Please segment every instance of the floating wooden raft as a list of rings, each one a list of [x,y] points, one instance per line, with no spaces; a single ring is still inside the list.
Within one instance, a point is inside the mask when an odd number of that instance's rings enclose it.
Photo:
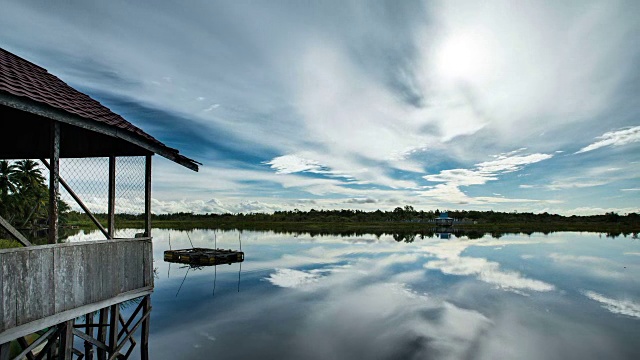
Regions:
[[[181,263],[193,265],[208,265],[229,264],[244,261],[244,252],[240,251],[220,249],[198,248],[189,248],[191,249],[169,250],[164,251],[164,259],[166,262]]]

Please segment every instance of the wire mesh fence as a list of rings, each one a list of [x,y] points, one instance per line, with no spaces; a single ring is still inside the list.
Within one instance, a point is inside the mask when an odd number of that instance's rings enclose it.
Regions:
[[[115,163],[115,238],[131,238],[141,231],[142,227],[141,223],[145,209],[144,203],[145,189],[145,156],[137,156],[133,157],[117,157]],[[107,228],[109,184],[109,158],[68,158],[60,160],[60,177],[95,216],[105,229]],[[73,198],[68,190],[61,186],[60,192],[62,200],[72,208],[75,218],[67,220],[71,223],[79,223],[80,231],[73,237],[78,240],[96,240],[106,238],[98,228],[89,218]]]
[[[135,157],[118,157],[116,161],[116,171],[115,212],[118,217],[116,221],[116,230],[115,237],[122,238],[132,238],[138,233],[142,232],[140,225],[134,227],[131,221],[136,220],[135,224],[139,224],[145,211],[145,157],[141,156]],[[117,224],[120,220],[121,225]]]
[[[104,229],[108,229],[109,189],[109,158],[60,158],[60,200],[59,204],[60,238],[74,241],[106,239],[105,235],[84,211],[80,203],[91,212]],[[37,243],[47,243],[49,188],[49,171],[47,161],[28,160],[0,161],[0,216]],[[114,238],[133,238],[137,234],[143,232],[145,205],[145,168],[146,158],[143,156],[115,157],[115,231]],[[8,237],[2,232],[0,238]]]

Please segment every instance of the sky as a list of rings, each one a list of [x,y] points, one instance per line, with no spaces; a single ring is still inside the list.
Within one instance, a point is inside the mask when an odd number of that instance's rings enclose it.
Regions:
[[[572,214],[582,215],[614,211],[622,214],[640,211],[640,26],[640,2],[634,1],[304,1],[59,1],[3,0],[0,15],[0,46],[43,67],[72,86],[94,98],[161,141],[203,164],[197,174],[156,156],[154,160],[154,212],[271,212],[277,210],[341,209],[388,210],[408,204],[419,210],[464,209]]]

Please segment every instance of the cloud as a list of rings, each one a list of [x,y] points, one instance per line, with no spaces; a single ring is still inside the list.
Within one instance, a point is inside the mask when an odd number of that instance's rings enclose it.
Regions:
[[[588,273],[597,277],[613,279],[621,279],[625,277],[625,274],[619,271],[620,267],[618,263],[615,263],[608,259],[592,256],[552,253],[548,255],[554,262],[580,269],[580,273]]]
[[[479,280],[494,285],[499,288],[504,290],[526,295],[523,291],[527,291],[545,292],[555,290],[555,286],[551,284],[538,280],[526,278],[517,271],[502,270],[499,263],[482,258],[470,257],[461,255],[464,250],[471,246],[483,246],[488,247],[501,246],[505,246],[513,244],[526,244],[527,242],[518,241],[514,242],[504,241],[481,240],[475,241],[471,244],[458,242],[450,242],[437,244],[423,247],[423,250],[438,258],[438,260],[432,260],[424,264],[424,268],[438,270],[445,274],[463,276],[474,276]]]
[[[521,170],[524,166],[536,163],[554,157],[550,154],[536,153],[535,154],[523,155],[498,155],[496,160],[489,161],[476,164],[478,171],[482,173],[494,173],[503,174]]]
[[[321,275],[315,273],[311,273],[303,271],[291,269],[275,269],[275,272],[265,279],[266,280],[277,286],[287,288],[295,288],[299,287],[316,282],[317,282]]]
[[[444,182],[458,186],[481,185],[489,181],[497,180],[499,179],[492,174],[488,174],[478,171],[463,169],[454,169],[450,170],[444,170],[435,175],[427,175],[423,177],[428,181],[435,182]]]
[[[554,155],[538,153],[527,155],[517,155],[517,153],[527,149],[522,148],[512,152],[503,154],[497,155],[495,160],[477,163],[473,169],[462,169],[442,170],[439,174],[422,176],[425,180],[433,182],[440,182],[445,183],[420,192],[420,196],[433,197],[441,200],[464,204],[496,203],[519,202],[530,202],[536,200],[520,199],[512,199],[501,197],[492,197],[488,196],[470,197],[465,194],[460,190],[460,186],[482,185],[490,181],[497,181],[501,175],[521,170],[524,166],[532,164],[552,158]]]
[[[597,138],[599,140],[581,149],[574,154],[577,154],[592,151],[604,147],[616,147],[633,143],[640,142],[640,126],[635,126],[605,133]]]
[[[605,296],[593,291],[585,291],[584,295],[591,299],[600,303],[602,307],[614,314],[618,314],[640,319],[640,304],[629,300],[622,300],[605,297]]]
[[[347,200],[346,203],[351,204],[373,204],[378,203],[378,200],[370,198],[353,198]]]
[[[276,170],[276,173],[283,174],[287,174],[306,171],[311,172],[316,172],[320,171],[324,167],[316,161],[301,158],[295,155],[285,155],[274,158],[264,164],[271,165],[271,168]]]

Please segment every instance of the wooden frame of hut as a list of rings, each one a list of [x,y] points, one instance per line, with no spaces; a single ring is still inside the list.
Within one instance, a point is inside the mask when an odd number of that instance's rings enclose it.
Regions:
[[[103,359],[128,358],[136,344],[133,334],[141,328],[140,342],[141,358],[148,359],[149,314],[151,310],[150,295],[153,290],[153,278],[151,232],[151,159],[155,153],[197,172],[199,163],[182,155],[176,150],[168,147],[88,96],[74,89],[41,67],[0,48],[0,160],[40,159],[49,170],[49,198],[48,245],[35,246],[6,220],[0,217],[0,227],[26,247],[0,250],[0,360],[9,359],[9,342],[17,341],[23,351],[15,358],[41,359],[46,358],[70,359],[75,355],[88,359]],[[116,161],[119,156],[145,156],[145,223],[143,236],[130,239],[115,239],[115,215]],[[109,160],[108,193],[108,223],[105,229],[59,174],[59,158],[81,158],[106,156]],[[58,243],[58,200],[60,184],[64,187],[104,235],[106,240],[71,243]],[[118,304],[137,298],[142,299],[128,320],[121,316]],[[84,340],[84,349],[74,349],[74,336]],[[38,331],[42,334],[30,344],[24,337]],[[84,314],[84,323],[78,323]]]

